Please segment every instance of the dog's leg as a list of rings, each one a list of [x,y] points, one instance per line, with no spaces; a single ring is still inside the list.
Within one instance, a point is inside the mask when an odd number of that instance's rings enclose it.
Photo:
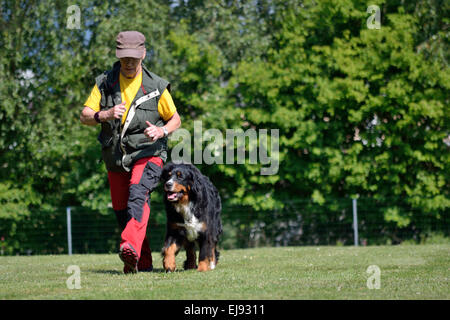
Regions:
[[[186,270],[193,269],[197,268],[196,262],[195,243],[196,242],[185,241],[186,257],[187,258],[185,262],[184,263],[184,269]]]
[[[219,255],[220,255],[218,250],[217,249],[217,243],[213,245],[212,251],[212,255],[213,259],[212,260],[210,263],[210,268],[213,269],[215,268],[217,264],[219,259]]]
[[[165,245],[163,249],[163,266],[166,272],[171,272],[175,271],[176,266],[175,257],[179,251],[180,247],[180,245],[176,240],[175,238],[171,237],[169,237],[166,241]]]
[[[214,261],[214,257],[213,253],[214,251],[214,247],[211,242],[206,239],[201,239],[199,242],[200,249],[199,256],[199,262],[197,270],[200,271],[206,271],[211,270],[212,263],[213,263],[215,267]]]

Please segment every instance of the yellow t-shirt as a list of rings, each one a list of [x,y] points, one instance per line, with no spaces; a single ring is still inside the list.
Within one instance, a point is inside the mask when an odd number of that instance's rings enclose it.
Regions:
[[[128,111],[142,83],[142,72],[134,78],[130,79],[125,77],[120,73],[119,79],[121,94],[122,101],[126,101],[126,111],[122,117],[122,123],[124,123],[127,116]],[[164,121],[168,121],[172,117],[176,110],[173,100],[167,88],[162,94],[159,101],[158,106],[158,111],[161,117]],[[90,108],[95,112],[100,111],[100,106],[101,94],[96,84],[90,94],[84,105]]]

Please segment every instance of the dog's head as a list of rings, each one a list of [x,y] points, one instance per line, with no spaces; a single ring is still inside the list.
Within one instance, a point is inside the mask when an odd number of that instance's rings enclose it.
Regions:
[[[195,180],[195,172],[192,165],[188,164],[182,164],[168,163],[163,169],[161,176],[162,183],[165,193],[165,197],[167,201],[175,203],[179,202],[182,203],[189,201],[189,196],[194,186]]]

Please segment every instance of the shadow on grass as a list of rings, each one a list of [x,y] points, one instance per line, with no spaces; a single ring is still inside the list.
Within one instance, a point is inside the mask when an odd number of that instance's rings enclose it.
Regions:
[[[87,270],[89,271],[87,272],[103,274],[118,275],[126,275],[128,274],[124,274],[123,271],[118,270],[114,270],[96,269]],[[138,273],[166,273],[165,269],[161,268],[155,268],[151,271],[141,271]],[[176,269],[174,272],[174,273],[185,272],[185,270],[181,269]]]

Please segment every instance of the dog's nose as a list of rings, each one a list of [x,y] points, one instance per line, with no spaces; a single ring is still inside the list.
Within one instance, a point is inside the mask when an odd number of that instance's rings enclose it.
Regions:
[[[169,180],[169,182],[168,180],[165,184],[165,188],[170,189],[172,188],[173,184],[173,182]]]

